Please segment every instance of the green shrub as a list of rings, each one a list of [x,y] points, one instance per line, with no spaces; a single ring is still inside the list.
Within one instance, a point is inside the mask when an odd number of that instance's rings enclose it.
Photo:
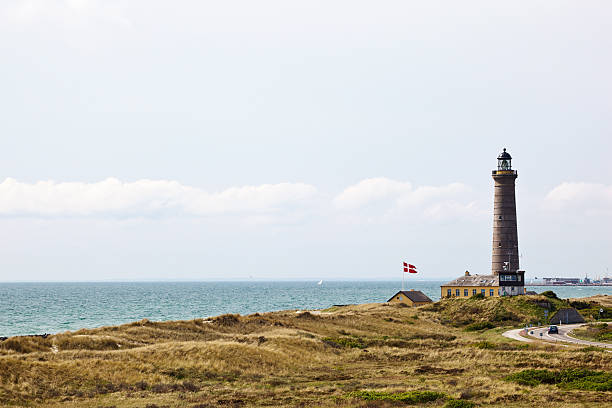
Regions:
[[[496,327],[493,323],[486,321],[485,322],[481,322],[473,323],[467,326],[464,330],[469,332],[470,331],[475,331],[487,329],[491,329]]]
[[[483,293],[479,293],[470,297],[471,300],[480,300],[485,299],[485,295]]]
[[[413,391],[397,393],[393,393],[378,391],[357,391],[347,394],[347,398],[358,398],[371,401],[376,400],[381,400],[400,401],[409,404],[425,403],[437,400],[445,397],[445,394],[439,392],[427,391]]]
[[[578,309],[578,310],[591,308],[591,304],[590,302],[578,301],[571,301],[570,304],[570,306],[575,308]]]
[[[446,403],[443,408],[472,408],[476,406],[474,402],[462,400],[455,399],[451,399],[446,402]]]
[[[584,369],[567,369],[559,371],[528,369],[509,376],[505,379],[523,385],[535,386],[542,384],[556,384],[559,388],[568,389],[599,391],[612,391],[612,373],[603,371],[595,371]]]
[[[481,341],[472,345],[475,347],[481,349],[495,349],[496,347],[497,346],[493,343],[486,341]]]
[[[551,299],[559,299],[555,292],[549,290],[549,291],[542,292],[540,295],[544,296]]]
[[[354,348],[358,348],[363,349],[367,347],[360,338],[340,338],[326,337],[322,339],[326,344],[337,347]]]
[[[517,322],[521,320],[518,315],[514,313],[511,311],[503,309],[501,309],[496,311],[495,315],[490,319],[496,322],[509,322],[507,321]]]
[[[606,349],[600,347],[592,346],[589,346],[579,349],[579,351],[584,352],[589,352],[593,351],[600,352],[606,352]]]

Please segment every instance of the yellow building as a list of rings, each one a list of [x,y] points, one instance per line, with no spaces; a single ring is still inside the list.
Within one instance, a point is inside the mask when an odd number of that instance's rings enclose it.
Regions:
[[[427,304],[432,302],[432,300],[420,291],[411,290],[409,291],[399,291],[392,297],[386,302],[391,303],[403,303],[407,304],[412,307],[414,307]]]
[[[447,298],[451,297],[466,298],[479,294],[481,294],[486,297],[495,297],[500,296],[499,276],[493,275],[472,275],[466,270],[465,275],[441,286],[441,298]]]

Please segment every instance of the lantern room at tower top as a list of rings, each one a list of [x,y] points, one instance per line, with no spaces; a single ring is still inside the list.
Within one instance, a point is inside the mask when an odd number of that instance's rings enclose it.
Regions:
[[[492,175],[500,175],[504,174],[517,175],[517,172],[512,170],[512,164],[511,166],[512,159],[511,155],[506,151],[506,148],[504,148],[501,154],[497,157],[498,163],[498,170],[493,170]]]

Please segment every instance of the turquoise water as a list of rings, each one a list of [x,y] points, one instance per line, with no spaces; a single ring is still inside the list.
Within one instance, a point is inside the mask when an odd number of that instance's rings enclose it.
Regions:
[[[228,313],[246,314],[289,309],[310,309],[325,308],[335,304],[384,302],[400,289],[398,282],[325,282],[320,286],[315,282],[134,282],[126,283],[0,283],[0,336],[51,333],[132,322],[146,318],[155,321],[199,318]],[[590,296],[596,294],[612,294],[612,287],[531,287],[534,291],[554,290],[561,298]],[[439,299],[441,281],[412,281],[408,287],[422,291],[433,300]]]

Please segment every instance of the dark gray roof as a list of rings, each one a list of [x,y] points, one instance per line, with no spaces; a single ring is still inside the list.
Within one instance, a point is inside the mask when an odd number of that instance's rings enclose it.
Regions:
[[[511,155],[507,152],[506,153],[506,149],[504,148],[502,153],[498,156],[498,159],[512,159]]]
[[[499,277],[495,275],[472,275],[468,276],[462,276],[458,278],[441,286],[499,286]]]
[[[400,294],[402,294],[414,302],[432,302],[432,300],[423,293],[424,292],[413,290],[409,290],[411,291],[400,291],[390,298],[388,301],[390,301],[395,297]]]

